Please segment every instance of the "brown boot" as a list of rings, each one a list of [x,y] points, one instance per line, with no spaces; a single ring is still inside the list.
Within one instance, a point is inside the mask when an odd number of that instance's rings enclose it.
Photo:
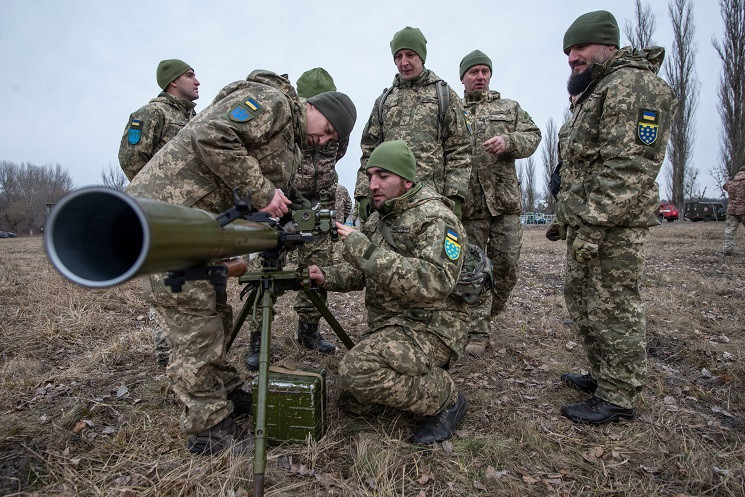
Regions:
[[[479,357],[483,356],[486,350],[489,346],[489,343],[487,339],[479,338],[473,338],[468,343],[465,348],[465,352],[470,355],[474,357]]]

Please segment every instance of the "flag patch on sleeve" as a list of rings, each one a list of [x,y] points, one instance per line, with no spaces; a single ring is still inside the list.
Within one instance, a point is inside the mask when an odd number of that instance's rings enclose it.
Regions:
[[[638,130],[638,136],[641,142],[646,145],[651,145],[656,141],[658,134],[659,115],[658,112],[646,109],[639,109]]]
[[[446,255],[449,259],[455,261],[460,257],[461,251],[460,237],[454,230],[450,229],[446,229],[445,237],[444,242],[444,247]]]

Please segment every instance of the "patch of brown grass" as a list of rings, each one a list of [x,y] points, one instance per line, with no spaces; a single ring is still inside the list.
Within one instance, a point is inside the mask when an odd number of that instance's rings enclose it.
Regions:
[[[321,440],[269,448],[265,490],[268,496],[566,496],[664,496],[687,495],[743,496],[745,489],[745,255],[720,256],[722,223],[672,223],[652,229],[643,288],[648,326],[648,378],[636,421],[597,427],[575,425],[559,415],[560,406],[584,397],[559,383],[559,374],[586,366],[584,353],[566,312],[562,292],[565,245],[546,241],[540,226],[525,229],[520,280],[503,314],[492,322],[492,347],[483,359],[464,358],[450,370],[469,401],[468,414],[453,440],[424,450],[404,442],[418,421],[412,416],[389,410],[370,418],[348,416],[335,408],[336,373],[342,350],[330,357],[304,351],[295,342],[296,321],[290,293],[279,298],[273,329],[273,360],[326,367],[329,389],[328,432]],[[146,310],[137,281],[107,290],[89,291],[63,280],[47,263],[40,238],[0,239],[0,495],[245,496],[253,494],[253,456],[194,457],[185,448],[177,424],[180,407],[154,360]],[[331,295],[330,308],[355,340],[366,327],[362,294]],[[247,338],[244,330],[229,355],[242,371]],[[233,281],[228,289],[237,312],[239,287]],[[324,323],[325,336],[334,336]]]

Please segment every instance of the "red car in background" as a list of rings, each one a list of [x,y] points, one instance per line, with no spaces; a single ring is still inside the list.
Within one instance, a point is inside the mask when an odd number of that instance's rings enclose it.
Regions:
[[[679,212],[676,206],[672,203],[662,202],[660,205],[658,215],[661,222],[664,219],[671,222],[678,220]]]

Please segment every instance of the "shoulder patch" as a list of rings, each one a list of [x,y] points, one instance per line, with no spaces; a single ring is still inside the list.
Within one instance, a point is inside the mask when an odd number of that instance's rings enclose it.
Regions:
[[[228,113],[228,119],[235,122],[248,122],[264,112],[266,110],[254,99],[249,97],[249,98],[233,107]]]
[[[659,112],[647,109],[640,109],[638,116],[638,137],[643,145],[651,145],[656,141],[658,134]]]
[[[460,237],[456,231],[450,228],[446,228],[445,232],[444,243],[444,248],[446,256],[451,260],[454,261],[458,260],[461,254],[462,250],[460,241]]]
[[[135,145],[140,142],[142,133],[142,121],[138,119],[131,119],[128,131],[128,144]]]

